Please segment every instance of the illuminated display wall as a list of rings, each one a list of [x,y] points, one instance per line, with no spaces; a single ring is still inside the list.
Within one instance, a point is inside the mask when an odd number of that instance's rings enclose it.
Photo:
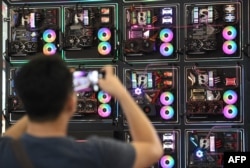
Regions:
[[[104,65],[111,64],[115,72],[136,102],[141,108],[156,128],[164,150],[164,154],[160,160],[152,166],[153,168],[210,167],[222,167],[223,151],[250,151],[248,143],[249,135],[247,131],[249,126],[250,116],[248,112],[250,95],[249,90],[249,23],[249,1],[217,1],[151,0],[126,0],[58,1],[52,0],[48,1],[10,0],[4,2],[2,10],[4,23],[0,30],[4,46],[0,47],[2,54],[3,69],[2,87],[4,91],[2,109],[7,121],[7,128],[13,124],[26,113],[20,100],[16,97],[14,77],[22,65],[26,63],[32,58],[40,55],[60,57],[73,69],[89,71],[98,70]],[[68,132],[79,141],[83,141],[90,134],[112,137],[128,142],[133,141],[129,133],[126,119],[116,99],[101,90],[96,92],[92,90],[84,93],[77,93],[78,99],[78,109],[70,121]]]

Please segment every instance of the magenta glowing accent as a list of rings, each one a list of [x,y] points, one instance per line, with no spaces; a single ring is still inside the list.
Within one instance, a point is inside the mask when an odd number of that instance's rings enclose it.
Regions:
[[[223,45],[223,52],[228,55],[234,54],[235,53],[237,49],[237,45],[236,42],[229,40],[231,41],[225,41]]]
[[[160,31],[160,38],[162,42],[168,42],[172,41],[174,35],[172,30],[167,28],[163,29]]]
[[[172,118],[173,118],[174,114],[174,110],[172,106],[162,106],[160,112],[161,117],[166,120],[168,120]]]
[[[134,91],[134,92],[136,95],[140,95],[142,92],[141,88],[136,88]]]
[[[46,29],[48,30],[44,31],[43,35],[43,39],[44,41],[49,43],[54,42],[56,38],[56,34],[54,30],[50,29]]]
[[[236,78],[225,78],[225,85],[228,86],[236,86],[237,85],[236,80]]]
[[[175,164],[175,162],[174,158],[170,155],[164,155],[160,160],[160,164],[162,168],[173,168]]]
[[[98,112],[99,116],[103,117],[104,118],[109,117],[111,113],[111,108],[109,104],[100,104],[98,108]]]
[[[174,49],[172,44],[170,43],[162,43],[160,47],[160,51],[161,55],[166,56],[171,56],[173,53]]]
[[[99,92],[97,98],[98,96],[98,101],[102,103],[109,103],[111,99],[111,96],[107,93],[103,91],[101,91]]]
[[[111,46],[109,42],[101,42],[100,44],[99,42],[98,49],[99,54],[104,55],[108,55],[109,54],[111,50]]]
[[[54,55],[56,53],[57,49],[54,43],[46,43],[43,47],[43,53],[44,55],[49,56]]]
[[[237,34],[237,31],[235,27],[231,26],[228,26],[224,28],[222,34],[224,39],[228,40],[232,40],[236,38]]]
[[[236,117],[238,113],[238,110],[236,106],[234,105],[226,105],[223,110],[223,112],[224,116],[228,119],[232,119]]]
[[[237,98],[237,93],[235,91],[231,90],[226,90],[228,91],[224,92],[223,97],[224,102],[227,104],[233,104],[237,102],[238,96]]]
[[[171,92],[165,91],[167,92],[162,92],[160,97],[160,101],[162,104],[167,106],[172,104],[174,101],[174,96]]]
[[[111,37],[111,33],[109,29],[107,28],[101,28],[100,30],[99,28],[98,35],[98,39],[102,41],[108,41]]]

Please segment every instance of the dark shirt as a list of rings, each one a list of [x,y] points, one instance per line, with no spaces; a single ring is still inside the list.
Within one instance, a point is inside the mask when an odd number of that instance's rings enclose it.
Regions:
[[[52,137],[50,138],[39,138],[26,134],[24,134],[20,139],[23,145],[28,156],[32,162],[35,168],[129,168],[133,165],[135,158],[135,151],[131,144],[125,143],[108,138],[92,137],[81,143],[77,142],[72,138],[67,137],[63,138]],[[11,138],[7,137],[2,137],[0,140],[0,168],[19,168],[19,164],[11,150],[10,143]]]

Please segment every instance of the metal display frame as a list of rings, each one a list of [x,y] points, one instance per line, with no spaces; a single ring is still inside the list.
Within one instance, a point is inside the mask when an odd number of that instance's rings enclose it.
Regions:
[[[241,73],[241,82],[242,104],[241,108],[243,116],[243,119],[241,123],[234,123],[232,128],[239,128],[244,134],[242,141],[243,141],[243,151],[250,151],[250,144],[249,146],[250,134],[248,131],[250,126],[250,114],[249,112],[250,106],[249,102],[250,98],[250,23],[250,2],[242,0],[236,2],[241,2],[243,19],[241,24],[242,36],[240,40],[242,48],[239,49],[242,56],[239,58],[228,60],[223,59],[213,60],[196,59],[191,61],[186,61],[184,54],[185,42],[184,38],[185,34],[184,26],[185,20],[185,4],[199,3],[203,4],[210,3],[229,3],[233,1],[227,0],[222,1],[214,0],[189,0],[171,0],[167,1],[159,0],[142,0],[138,1],[114,0],[81,0],[67,1],[47,0],[43,1],[35,0],[0,0],[1,4],[4,2],[10,7],[17,6],[21,6],[25,3],[29,3],[31,5],[39,6],[39,4],[46,6],[52,5],[62,7],[79,3],[90,5],[103,3],[104,4],[117,4],[116,14],[118,19],[117,26],[118,26],[116,39],[117,41],[117,58],[111,61],[109,60],[91,61],[90,59],[86,60],[66,61],[69,66],[86,65],[97,66],[101,66],[105,64],[112,64],[117,67],[117,75],[123,83],[125,69],[142,69],[148,66],[149,62],[141,61],[131,62],[124,59],[122,43],[123,43],[123,29],[124,27],[122,19],[124,6],[133,5],[148,5],[146,6],[161,4],[178,4],[179,8],[179,20],[178,22],[180,30],[178,30],[178,47],[176,51],[179,55],[177,60],[172,60],[166,63],[167,66],[174,66],[178,67],[179,96],[178,115],[178,123],[168,124],[160,123],[154,125],[156,129],[160,131],[165,130],[179,130],[179,158],[181,158],[178,168],[186,168],[186,158],[185,145],[186,143],[186,130],[197,130],[201,129],[208,130],[212,129],[214,123],[206,123],[201,125],[197,124],[186,124],[185,119],[185,68],[196,66],[200,67],[219,66],[232,66],[239,65],[243,67]],[[83,140],[90,135],[93,134],[110,137],[125,141],[125,134],[129,128],[124,122],[124,118],[122,111],[118,103],[116,110],[117,110],[117,117],[111,122],[104,123],[92,122],[75,122],[69,123],[68,134],[75,137],[79,140]],[[12,63],[5,59],[6,53],[3,53],[3,45],[0,45],[0,50],[1,54],[0,61],[0,71],[6,70],[5,73],[6,77],[5,81],[9,80],[9,72],[12,67],[20,67],[27,62],[22,62]],[[3,73],[0,73],[0,87],[3,88]],[[0,25],[0,39],[3,39],[3,29]],[[1,22],[8,21],[9,18],[4,18],[1,14]],[[6,107],[3,107],[0,102],[1,116]],[[1,103],[3,98],[7,100],[7,93],[1,97]],[[6,124],[6,128],[10,127],[11,125],[7,120]],[[10,89],[8,85],[6,85],[6,90]],[[152,64],[160,63],[156,61]],[[227,123],[222,125],[230,124],[230,122]],[[2,67],[5,63],[6,67]],[[0,126],[3,126],[1,121]],[[2,8],[0,11],[2,14]]]

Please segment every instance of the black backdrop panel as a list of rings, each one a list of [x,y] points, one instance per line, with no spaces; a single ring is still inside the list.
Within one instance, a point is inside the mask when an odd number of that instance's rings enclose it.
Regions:
[[[178,60],[178,55],[176,51],[178,49],[178,30],[177,26],[179,21],[178,15],[179,9],[177,4],[172,4],[168,5],[166,4],[152,5],[130,5],[123,8],[123,15],[127,17],[123,20],[124,24],[123,37],[123,54],[126,61],[131,62],[161,61]]]
[[[117,38],[117,25],[116,6],[112,5],[96,4],[95,6],[91,6],[81,5],[65,7],[63,10],[65,22],[63,26],[64,30],[64,43],[63,47],[65,60],[69,61],[72,60],[72,61],[80,59],[87,60],[95,60],[99,61],[104,60],[111,60],[116,58],[117,46],[116,42]]]
[[[186,44],[185,53],[185,57],[187,60],[196,59],[208,60],[213,59],[230,59],[241,58],[242,54],[241,51],[242,29],[242,7],[240,2],[231,3],[225,2],[226,3],[203,4],[205,3],[197,4],[198,3],[185,4],[185,9],[186,13],[185,18],[185,26],[186,24],[185,33]]]
[[[247,131],[249,127],[250,115],[248,111],[250,107],[248,101],[250,97],[249,83],[250,79],[249,58],[249,1],[183,0],[155,1],[141,0],[137,1],[133,0],[86,1],[65,1],[47,0],[43,1],[19,0],[5,1],[8,7],[9,17],[3,19],[8,22],[8,30],[7,51],[0,46],[0,51],[5,54],[6,78],[7,83],[6,88],[7,93],[4,98],[8,103],[16,101],[8,93],[12,93],[11,72],[34,56],[43,55],[42,47],[47,42],[43,39],[50,38],[53,33],[42,36],[48,28],[55,30],[56,39],[54,44],[57,48],[55,55],[63,58],[69,67],[87,66],[100,67],[106,64],[111,64],[117,67],[117,75],[124,84],[131,91],[135,91],[131,87],[132,72],[138,72],[136,81],[144,82],[142,72],[146,69],[152,73],[152,69],[159,70],[173,70],[174,78],[167,76],[165,82],[167,86],[173,81],[175,88],[164,90],[172,93],[175,99],[173,103],[174,115],[170,120],[163,120],[160,115],[159,106],[155,116],[148,116],[162,138],[166,132],[168,137],[172,137],[171,131],[176,132],[175,141],[177,145],[176,152],[172,156],[176,162],[175,167],[195,167],[192,162],[197,163],[197,155],[201,157],[204,151],[198,149],[205,144],[211,153],[216,150],[216,142],[222,140],[232,135],[239,139],[233,143],[228,143],[223,147],[228,149],[234,145],[243,151],[249,151],[249,135]],[[94,134],[112,137],[124,141],[129,134],[126,121],[118,104],[114,109],[115,116],[111,119],[99,122],[78,120],[69,123],[68,133],[80,140],[86,139],[89,135]],[[19,25],[13,26],[13,22],[17,8],[24,9],[29,13],[27,18],[21,19],[21,23],[29,17],[28,22],[32,22],[32,17],[41,10],[56,9],[56,30],[52,26],[42,30],[28,29]],[[12,50],[18,48],[22,50],[30,49],[29,47],[23,48],[17,45],[11,49],[11,42],[18,40],[25,42],[31,41],[15,36],[15,32],[28,35],[32,41],[36,37],[39,44],[39,52],[29,56],[11,56]],[[81,34],[74,36],[78,39],[94,27],[93,36],[84,37],[84,46],[79,50],[70,50],[66,44],[72,30]],[[96,18],[102,18],[105,22],[109,20],[108,24],[101,25],[97,22],[90,27],[83,24],[87,24],[86,18],[92,18],[91,11],[95,11]],[[102,42],[109,42],[111,46],[110,53],[104,56],[98,52],[98,45]],[[103,41],[98,36],[98,31],[102,28],[109,28],[111,36],[109,40]],[[7,127],[15,123],[10,121],[22,117],[17,110],[7,117]],[[171,51],[171,55],[163,56],[159,47],[164,43],[172,44],[173,49],[166,46],[162,48],[162,53]],[[102,31],[100,35],[105,39],[109,33]],[[171,140],[167,139],[165,147],[172,146]],[[94,42],[92,47],[87,47],[86,41]],[[69,15],[74,23],[67,24]],[[214,159],[219,163],[221,155]],[[153,167],[161,168],[160,162]],[[166,164],[171,162],[164,157]],[[11,107],[7,106],[7,115]],[[169,109],[162,114],[169,114]],[[73,45],[75,40],[69,40]],[[149,29],[150,25],[156,29]],[[203,160],[210,159],[203,156]],[[0,35],[2,38],[2,26]],[[106,13],[109,9],[110,15]],[[101,47],[106,50],[106,46]]]
[[[8,51],[8,56],[12,62],[17,62],[31,59],[32,57],[41,56],[61,56],[60,41],[61,33],[60,29],[61,25],[61,19],[60,15],[61,9],[58,7],[47,7],[45,8],[40,6],[38,7],[27,7],[22,6],[22,7],[17,6],[10,9],[10,25],[9,38],[7,41],[8,48],[7,53]]]

